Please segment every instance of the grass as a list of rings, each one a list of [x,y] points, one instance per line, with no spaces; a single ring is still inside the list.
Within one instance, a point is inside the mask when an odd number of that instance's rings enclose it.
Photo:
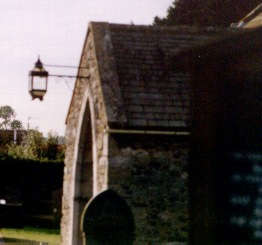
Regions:
[[[60,237],[59,230],[44,229],[38,228],[29,227],[25,227],[20,229],[10,228],[0,228],[0,232],[4,239],[5,238],[12,238],[29,240],[47,242],[53,245],[59,245],[60,243]]]

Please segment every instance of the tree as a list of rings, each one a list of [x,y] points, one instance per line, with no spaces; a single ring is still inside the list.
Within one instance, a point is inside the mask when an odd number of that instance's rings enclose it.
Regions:
[[[22,122],[16,119],[15,118],[16,115],[14,110],[11,106],[5,105],[0,107],[0,129],[6,129],[4,130],[11,129],[22,129]]]
[[[63,160],[64,158],[64,154],[65,148],[64,150],[64,145],[60,144],[59,141],[61,139],[61,135],[60,137],[55,133],[49,132],[48,135],[46,142],[46,157],[51,160],[55,160],[55,159],[59,160]]]
[[[167,16],[163,18],[155,17],[154,22],[155,25],[179,25],[212,26],[219,26],[228,27],[231,23],[239,21],[257,6],[262,1],[258,0],[174,0],[172,4],[168,9]]]
[[[36,159],[40,159],[42,158],[44,154],[44,150],[45,140],[43,134],[37,130],[33,130],[33,129],[27,131],[27,135],[22,144],[23,145],[24,145],[25,152],[27,153],[28,157],[29,158]]]
[[[42,160],[49,160],[64,161],[65,145],[60,143],[59,141],[61,137],[56,134],[50,132],[46,139],[41,132],[36,129],[32,130],[28,130],[26,136],[23,140],[21,145],[12,144],[8,146],[8,155],[17,158],[37,160],[41,161]]]
[[[37,130],[28,130],[26,136],[23,140],[21,145],[12,144],[8,146],[8,155],[9,155],[15,158],[20,158],[38,160],[43,158],[44,154],[45,140],[43,134]]]
[[[22,129],[22,122],[18,120],[16,120],[16,119],[12,121],[10,125],[12,127],[10,128],[14,130],[17,129]]]
[[[2,128],[7,129],[11,122],[13,117],[15,116],[15,112],[14,111],[10,106],[6,105],[7,106],[1,106],[0,109],[0,117],[1,121],[0,126]]]

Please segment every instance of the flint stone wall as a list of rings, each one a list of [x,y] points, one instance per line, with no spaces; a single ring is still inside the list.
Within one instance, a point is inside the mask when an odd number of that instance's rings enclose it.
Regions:
[[[188,152],[188,143],[182,139],[176,139],[172,136],[132,135],[111,135],[109,142],[109,167],[108,182],[109,188],[117,192],[120,196],[126,200],[134,215],[136,240],[134,244],[164,244],[170,242],[181,241],[183,242],[187,240],[188,224],[188,197],[187,184],[188,176],[187,172]]]

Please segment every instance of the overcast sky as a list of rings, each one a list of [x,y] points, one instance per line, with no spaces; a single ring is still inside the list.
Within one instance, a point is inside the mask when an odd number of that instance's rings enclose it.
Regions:
[[[168,7],[173,0],[59,0],[0,0],[0,52],[1,56],[0,63],[0,106],[5,105],[10,105],[17,112],[17,118],[23,122],[24,127],[28,127],[33,128],[38,127],[40,131],[46,133],[50,131],[56,132],[63,136],[65,128],[65,119],[70,101],[74,83],[74,79],[49,78],[49,88],[43,102],[36,100],[32,101],[28,91],[28,73],[33,67],[36,60],[39,54],[43,64],[60,65],[70,65],[77,66],[79,62],[84,40],[86,34],[89,21],[105,21],[117,23],[151,24],[155,15],[165,16]],[[63,74],[74,74],[75,70],[51,68],[45,67],[50,73]]]

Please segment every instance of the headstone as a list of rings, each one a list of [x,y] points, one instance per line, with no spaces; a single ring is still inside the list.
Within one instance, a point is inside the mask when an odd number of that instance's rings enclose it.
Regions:
[[[82,218],[82,228],[84,236],[84,244],[87,245],[132,245],[134,238],[134,225],[133,216],[128,206],[124,200],[114,192],[109,190],[100,194],[90,201],[87,205],[83,213]]]

